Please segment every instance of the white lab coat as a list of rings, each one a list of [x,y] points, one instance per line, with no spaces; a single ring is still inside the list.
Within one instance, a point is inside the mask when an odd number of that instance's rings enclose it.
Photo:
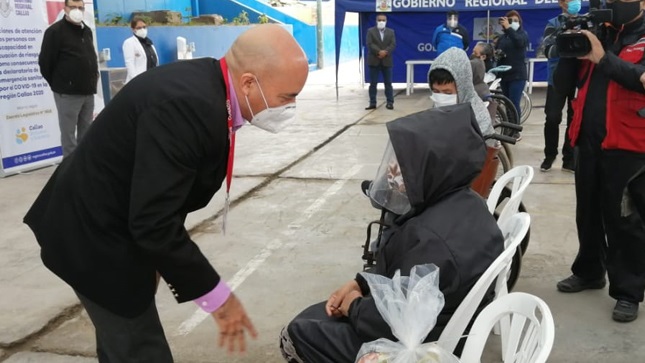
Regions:
[[[142,45],[137,37],[135,35],[125,40],[122,46],[125,64],[127,71],[127,75],[125,83],[129,82],[131,79],[147,70],[147,59],[145,51]],[[157,66],[158,64],[158,55],[153,44],[152,48],[157,56]]]

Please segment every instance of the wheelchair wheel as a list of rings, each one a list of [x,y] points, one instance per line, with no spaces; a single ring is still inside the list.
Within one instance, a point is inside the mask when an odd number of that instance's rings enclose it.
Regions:
[[[509,187],[504,187],[500,195],[499,199],[497,203],[497,207],[505,203],[510,197],[512,192]],[[523,254],[525,253],[528,247],[530,238],[530,226],[526,235],[522,241],[520,245]],[[519,212],[527,212],[527,211],[523,203],[520,203]],[[495,211],[494,215],[497,220],[500,212]]]
[[[520,104],[521,110],[520,120],[520,124],[523,124],[529,117],[531,113],[532,109],[532,101],[529,95],[524,91],[523,90]]]
[[[504,149],[505,154],[508,159],[509,163],[509,171],[514,165],[513,155],[511,150],[511,146],[507,143],[502,142],[502,146]]]
[[[507,283],[508,290],[511,291],[514,286],[519,278],[521,267],[521,263],[522,257],[526,251],[528,247],[530,239],[530,226],[526,234],[513,258],[513,260],[509,274],[509,277]],[[501,193],[500,197],[498,201],[498,206],[504,204],[506,200],[510,198],[511,194],[511,189],[505,186]],[[523,203],[520,203],[519,212],[526,212],[526,209]],[[499,212],[495,211],[494,215],[496,219],[499,217]]]
[[[519,278],[520,273],[521,269],[523,251],[521,250],[521,246],[517,246],[517,252],[514,254],[510,271],[509,272],[507,283],[507,288],[510,293],[512,291]]]
[[[507,147],[503,147],[503,148],[499,150],[498,155],[499,160],[499,164],[495,180],[499,179],[502,175],[511,170],[512,166],[510,159],[507,153]],[[509,197],[504,197],[504,193],[503,191],[499,199],[502,200]]]
[[[498,104],[498,113],[499,113],[505,116],[505,121],[511,123],[516,124],[520,124],[519,116],[515,107],[512,103],[510,99],[500,93],[493,93],[490,97],[495,100]],[[502,134],[510,136],[515,133],[513,130],[503,130]]]

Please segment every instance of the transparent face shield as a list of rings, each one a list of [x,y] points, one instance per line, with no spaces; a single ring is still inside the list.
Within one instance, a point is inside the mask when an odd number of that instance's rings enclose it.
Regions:
[[[400,167],[393,148],[391,142],[388,142],[383,158],[376,175],[369,190],[369,197],[376,203],[382,207],[398,215],[403,215],[410,211],[411,206],[406,193],[406,189]]]

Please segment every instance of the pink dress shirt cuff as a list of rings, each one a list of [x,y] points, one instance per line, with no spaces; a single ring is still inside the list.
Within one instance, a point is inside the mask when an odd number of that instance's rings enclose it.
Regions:
[[[198,299],[193,300],[196,304],[206,312],[211,313],[216,310],[223,305],[230,295],[231,291],[227,284],[222,280],[220,281],[213,290],[212,290]]]

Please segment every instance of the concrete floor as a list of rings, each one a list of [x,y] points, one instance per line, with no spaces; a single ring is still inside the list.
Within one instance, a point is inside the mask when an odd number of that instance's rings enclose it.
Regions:
[[[187,222],[194,239],[222,276],[232,285],[248,311],[260,335],[244,356],[228,356],[217,347],[217,329],[214,323],[192,303],[178,305],[162,284],[156,300],[176,362],[282,362],[277,345],[277,337],[281,327],[303,308],[322,300],[361,269],[361,247],[368,221],[378,218],[378,213],[360,193],[360,181],[374,176],[386,142],[385,122],[428,107],[428,91],[420,86],[412,96],[405,96],[403,84],[397,88],[394,111],[386,110],[379,90],[379,108],[370,112],[363,110],[367,103],[367,91],[358,83],[357,66],[350,64],[341,69],[340,100],[336,101],[332,69],[313,72],[298,103],[298,121],[280,134],[272,135],[249,126],[239,130],[232,198],[237,201],[230,212],[227,236],[221,234],[221,220],[216,216],[223,206],[223,193],[219,193],[205,209],[192,214]],[[71,290],[41,265],[36,241],[20,219],[55,168],[50,167],[0,180],[0,292],[0,361],[8,363],[41,362],[95,362],[93,328]],[[555,281],[568,275],[577,247],[574,213],[573,175],[559,170],[559,160],[549,173],[537,171],[524,200],[532,219],[530,246],[524,257],[522,273],[515,290],[540,295],[551,307],[556,323],[556,340],[549,362],[645,362],[645,317],[626,325],[611,321],[613,301],[604,290],[568,295],[555,292]],[[515,165],[528,164],[537,168],[541,162],[544,89],[534,89],[533,99],[535,108],[525,126],[522,140],[514,149]],[[496,338],[492,338],[484,362],[498,361]]]

